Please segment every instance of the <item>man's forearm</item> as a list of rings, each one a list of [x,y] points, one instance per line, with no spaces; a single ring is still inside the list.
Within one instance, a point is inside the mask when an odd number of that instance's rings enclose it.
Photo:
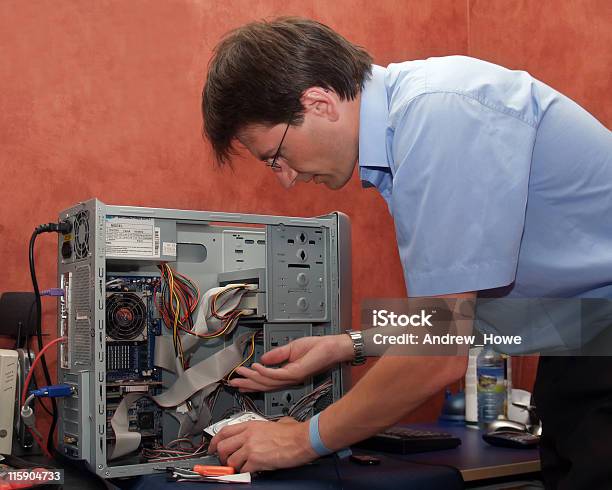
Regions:
[[[405,345],[381,350],[384,355],[344,397],[323,411],[319,418],[319,433],[326,448],[336,450],[371,436],[392,425],[436,393],[465,374],[467,366],[467,348],[457,350],[458,355],[434,356],[424,356],[420,346]],[[476,296],[474,291],[433,298],[411,299],[411,306],[416,309],[432,305],[433,300],[439,302],[436,311],[445,314],[441,317],[449,322],[444,330],[466,335],[471,334],[473,323],[473,303]],[[374,334],[383,331],[395,334],[406,333],[406,327],[386,327],[363,330],[367,356],[368,345],[372,346]],[[344,361],[350,352],[347,342],[351,338],[339,336],[338,346]]]
[[[319,420],[319,429],[322,440],[328,448],[336,450],[371,436],[394,424],[405,414],[413,410],[445,386],[462,376],[467,366],[467,357],[432,357],[386,356],[381,358],[355,386],[345,396],[322,413]]]

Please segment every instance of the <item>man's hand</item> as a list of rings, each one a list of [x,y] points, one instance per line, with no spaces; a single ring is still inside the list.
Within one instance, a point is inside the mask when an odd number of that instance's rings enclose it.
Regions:
[[[268,352],[261,357],[261,363],[272,365],[287,362],[281,368],[271,368],[255,362],[250,368],[243,367],[237,368],[236,373],[244,377],[231,379],[229,384],[244,392],[277,390],[284,387],[302,383],[308,377],[326,370],[340,362],[351,360],[353,356],[353,346],[350,337],[345,334],[330,336],[317,336],[301,338]]]
[[[316,459],[317,455],[310,446],[308,430],[308,423],[302,423],[286,417],[277,422],[255,421],[226,426],[212,439],[208,450],[209,454],[217,453],[222,464],[233,467],[240,472],[249,472],[278,469],[298,466]]]

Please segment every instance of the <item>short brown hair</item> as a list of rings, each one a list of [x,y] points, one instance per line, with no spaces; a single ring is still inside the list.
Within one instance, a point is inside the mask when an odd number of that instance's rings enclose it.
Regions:
[[[269,21],[253,22],[230,32],[216,47],[208,69],[208,75],[202,92],[202,110],[205,134],[212,144],[218,164],[226,163],[234,152],[233,143],[240,130],[251,124],[273,125],[283,123],[300,124],[303,120],[304,109],[300,101],[301,94],[310,87],[317,86],[334,90],[342,100],[354,100],[371,73],[372,58],[364,49],[351,43],[330,28],[314,20],[292,17],[284,17]]]

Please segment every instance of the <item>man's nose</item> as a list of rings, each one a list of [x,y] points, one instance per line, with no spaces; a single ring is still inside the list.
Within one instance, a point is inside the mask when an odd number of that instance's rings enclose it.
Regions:
[[[301,182],[309,183],[313,178],[313,175],[310,173],[298,173],[298,174],[295,180]]]

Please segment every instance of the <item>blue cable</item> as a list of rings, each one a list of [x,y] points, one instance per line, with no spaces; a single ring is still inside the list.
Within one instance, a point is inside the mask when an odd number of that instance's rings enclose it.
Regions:
[[[47,397],[51,398],[72,396],[74,390],[73,386],[66,384],[60,384],[58,385],[53,385],[41,387],[35,390],[31,390],[29,393],[37,397]]]

